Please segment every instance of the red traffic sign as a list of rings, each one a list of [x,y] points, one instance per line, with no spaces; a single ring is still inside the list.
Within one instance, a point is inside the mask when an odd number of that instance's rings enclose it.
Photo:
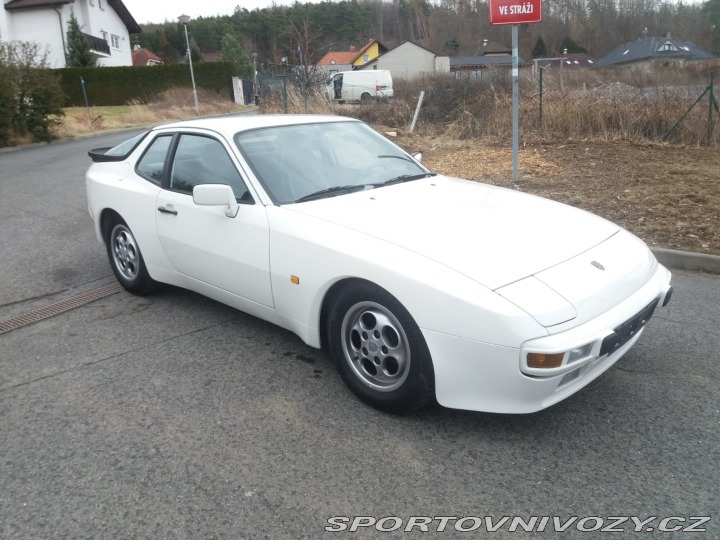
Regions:
[[[490,0],[489,4],[490,8],[490,23],[494,25],[511,24],[518,24],[537,23],[541,21],[541,0]]]

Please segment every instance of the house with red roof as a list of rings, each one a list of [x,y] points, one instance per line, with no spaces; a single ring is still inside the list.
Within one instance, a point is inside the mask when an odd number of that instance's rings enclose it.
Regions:
[[[150,66],[163,64],[163,60],[151,51],[140,47],[140,45],[135,45],[132,54],[132,60],[133,66]]]
[[[343,71],[349,71],[360,67],[370,62],[388,50],[385,46],[375,39],[371,39],[362,47],[358,49],[354,46],[351,46],[349,51],[329,51],[317,64],[318,70],[322,70],[327,74]]]

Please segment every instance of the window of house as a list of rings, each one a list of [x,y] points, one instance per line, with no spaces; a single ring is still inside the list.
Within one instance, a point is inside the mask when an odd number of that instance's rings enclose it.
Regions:
[[[676,46],[671,42],[667,40],[658,50],[658,52],[671,52],[676,51],[678,50]]]
[[[104,31],[101,31],[102,38],[107,42],[108,42],[108,33]]]
[[[365,54],[364,56],[363,54],[363,62],[365,63],[369,62],[369,55]]]
[[[232,188],[238,202],[253,203],[247,188],[233,162],[222,144],[214,138],[189,134],[182,134],[178,143],[173,162],[170,177],[170,190],[191,194],[194,186],[204,184],[223,184],[228,185]]]
[[[120,40],[119,36],[115,35],[111,35],[112,45],[112,47],[116,49],[120,49]]]
[[[104,10],[103,1],[104,0],[98,0],[98,7],[102,10]]]
[[[90,6],[94,6],[95,4],[94,0],[89,0],[89,4]]]

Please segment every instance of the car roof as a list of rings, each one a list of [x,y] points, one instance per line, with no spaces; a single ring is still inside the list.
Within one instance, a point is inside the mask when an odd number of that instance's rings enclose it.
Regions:
[[[212,130],[223,134],[230,138],[237,133],[258,128],[317,123],[327,123],[358,120],[348,117],[325,115],[275,114],[271,115],[260,114],[254,115],[242,114],[229,116],[196,119],[160,125],[153,128],[154,130],[167,129],[183,129],[194,128]]]

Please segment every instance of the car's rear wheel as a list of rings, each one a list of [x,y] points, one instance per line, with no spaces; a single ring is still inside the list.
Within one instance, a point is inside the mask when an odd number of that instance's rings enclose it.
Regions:
[[[150,276],[145,265],[138,243],[126,223],[119,218],[115,218],[107,229],[106,246],[111,267],[117,279],[124,288],[130,292],[141,295],[151,293],[157,283]]]
[[[386,291],[370,283],[363,282],[346,288],[338,295],[328,318],[328,344],[338,370],[345,383],[360,399],[377,408],[391,413],[409,413],[422,407],[434,399],[434,373],[430,354],[419,328],[403,305]]]
[[[369,103],[370,102],[372,98],[370,94],[366,92],[361,94],[361,102],[365,103]]]

